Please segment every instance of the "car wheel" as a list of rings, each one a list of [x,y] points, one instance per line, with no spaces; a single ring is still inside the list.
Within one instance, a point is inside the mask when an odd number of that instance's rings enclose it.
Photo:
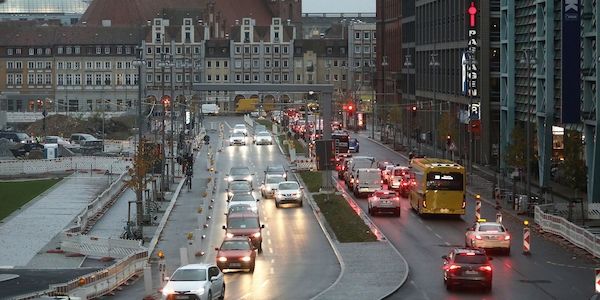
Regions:
[[[491,292],[492,286],[492,284],[491,283],[487,283],[484,287],[484,289],[483,287],[484,292],[488,293]]]
[[[372,215],[372,211],[371,207],[368,207],[368,214],[371,215]]]
[[[506,256],[510,256],[510,247],[506,249],[505,249],[504,253]]]
[[[275,201],[276,208],[280,208],[280,205],[278,201]]]
[[[303,202],[301,199],[298,204],[300,206],[298,207],[303,207]]]
[[[400,217],[401,213],[401,209],[400,208],[396,208],[395,215],[396,217]]]
[[[445,285],[447,291],[451,291],[452,290],[452,286],[448,280],[447,282],[446,280]]]
[[[249,272],[253,273],[255,269],[255,263],[253,263],[250,268],[249,271]]]
[[[263,252],[262,244],[263,243],[259,244],[258,248],[258,252],[261,253]]]
[[[212,295],[212,291],[209,290],[208,295],[208,299],[211,300],[213,299]]]

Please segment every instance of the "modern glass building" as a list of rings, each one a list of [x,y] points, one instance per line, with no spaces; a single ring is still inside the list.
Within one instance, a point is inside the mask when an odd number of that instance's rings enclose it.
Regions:
[[[68,25],[77,23],[80,18],[86,10],[92,0],[6,0],[0,4],[0,21],[13,20],[58,20],[63,24]]]

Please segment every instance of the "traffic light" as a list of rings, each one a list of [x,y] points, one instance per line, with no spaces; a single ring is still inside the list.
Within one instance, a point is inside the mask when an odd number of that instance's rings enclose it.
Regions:
[[[348,105],[348,114],[349,116],[353,116],[354,113],[356,108],[355,108],[354,104],[350,103]]]
[[[416,116],[417,111],[417,107],[416,106],[412,106],[411,109],[412,113],[412,117],[415,118]]]
[[[446,138],[446,141],[447,147],[450,147],[452,143],[452,140],[450,135],[449,134]]]
[[[163,95],[161,98],[161,102],[162,104],[165,108],[170,106],[170,104],[171,100],[169,95]]]

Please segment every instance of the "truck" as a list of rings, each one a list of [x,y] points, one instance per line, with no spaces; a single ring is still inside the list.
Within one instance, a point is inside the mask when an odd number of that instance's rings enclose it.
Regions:
[[[219,106],[216,104],[202,104],[201,107],[201,113],[208,115],[215,115],[219,114],[219,110],[220,110]]]

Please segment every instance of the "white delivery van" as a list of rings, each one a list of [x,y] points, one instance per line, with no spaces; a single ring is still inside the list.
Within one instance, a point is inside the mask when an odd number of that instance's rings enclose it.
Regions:
[[[219,106],[216,104],[202,104],[201,107],[201,113],[209,115],[215,115],[219,114],[219,110],[220,110]]]
[[[356,170],[356,174],[355,181],[353,185],[353,189],[354,195],[360,198],[363,197],[367,197],[377,190],[381,189],[382,183],[380,172],[379,168],[360,168]]]

